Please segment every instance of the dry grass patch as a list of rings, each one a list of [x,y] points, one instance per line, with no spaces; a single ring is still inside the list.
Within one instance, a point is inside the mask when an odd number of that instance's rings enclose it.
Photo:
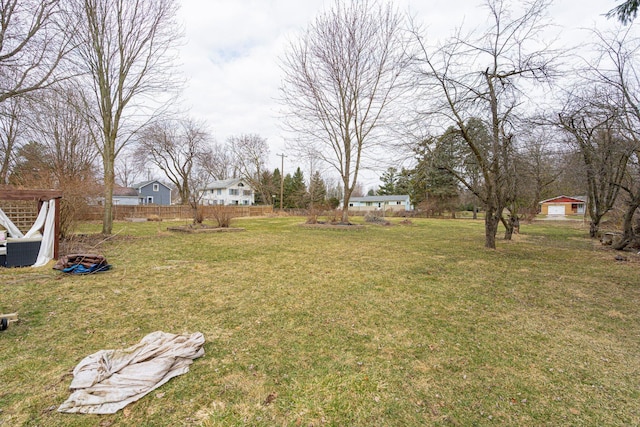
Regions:
[[[638,382],[640,339],[638,262],[615,262],[613,252],[594,247],[583,229],[556,224],[526,225],[515,242],[498,242],[498,251],[484,250],[482,221],[414,219],[411,227],[367,227],[356,233],[301,228],[301,217],[236,219],[246,233],[200,234],[168,234],[165,223],[117,223],[117,237],[94,246],[115,266],[111,272],[82,277],[66,276],[48,269],[0,270],[0,312],[19,311],[21,322],[0,334],[3,362],[0,366],[0,425],[82,426],[87,425],[356,425],[631,425],[640,423]],[[206,357],[196,360],[189,374],[176,378],[115,416],[65,416],[52,410],[69,396],[70,371],[81,358],[100,349],[128,347],[151,331],[204,332]],[[83,234],[99,231],[99,224],[84,224]]]

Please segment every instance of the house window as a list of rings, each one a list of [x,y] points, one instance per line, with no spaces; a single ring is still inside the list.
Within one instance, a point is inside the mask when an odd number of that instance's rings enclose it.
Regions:
[[[249,201],[247,200],[243,200],[243,205],[249,205]]]
[[[229,189],[229,195],[234,196],[240,195],[239,194],[239,190],[237,189]]]
[[[217,195],[222,195],[222,189],[217,189]]]
[[[152,201],[154,200],[153,196],[147,196],[146,200],[146,204],[151,204],[155,203]]]
[[[349,207],[354,207],[354,204],[353,203],[349,203]]]
[[[397,205],[401,205],[403,203],[401,201],[397,201],[396,203]]]
[[[243,183],[239,183],[238,186],[240,187],[244,187],[244,184]]]
[[[214,190],[212,190],[214,189],[210,190],[210,194],[214,194]]]
[[[159,184],[155,183],[153,185],[153,190],[154,192],[158,192],[159,190]]]
[[[243,195],[245,196],[249,196],[251,195],[251,191],[249,190],[243,190]]]

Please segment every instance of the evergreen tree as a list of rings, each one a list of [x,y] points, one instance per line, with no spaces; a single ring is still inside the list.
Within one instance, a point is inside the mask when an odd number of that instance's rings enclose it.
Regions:
[[[296,171],[292,177],[290,198],[291,196],[291,203],[293,208],[306,208],[307,190],[302,170],[298,167]]]
[[[275,195],[275,197],[273,197],[273,203],[274,207],[279,207],[280,205],[280,201],[281,193],[280,195],[281,185],[281,181],[282,179],[280,171],[277,167],[273,173],[272,177],[272,181],[274,186],[274,190],[273,195]]]
[[[413,193],[412,182],[412,175],[413,171],[405,168],[402,168],[399,174],[398,174],[394,191],[393,195],[410,195]]]
[[[440,214],[444,210],[450,210],[453,214],[458,198],[458,178],[455,173],[460,173],[464,169],[462,152],[463,146],[455,129],[451,127],[440,137],[426,140],[419,144],[416,150],[418,163],[414,170],[412,179],[413,189],[411,194],[413,203],[417,205],[422,205],[424,209]]]
[[[327,190],[326,185],[318,170],[313,175],[310,182],[308,194],[309,206],[312,210],[315,206],[316,208],[322,206],[325,202],[327,194]]]
[[[294,208],[294,197],[292,197],[294,190],[293,178],[292,178],[291,174],[287,174],[284,178],[283,187],[283,208],[289,209]]]
[[[397,193],[395,193],[396,185],[398,178],[397,173],[397,169],[393,167],[389,167],[383,174],[380,179],[384,185],[381,185],[377,191],[378,195],[393,195]]]

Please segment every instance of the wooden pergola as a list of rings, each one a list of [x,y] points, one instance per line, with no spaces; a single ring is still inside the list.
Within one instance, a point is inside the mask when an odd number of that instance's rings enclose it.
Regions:
[[[0,189],[0,200],[10,200],[31,201],[38,202],[38,212],[44,202],[56,199],[61,199],[64,194],[61,190],[20,189],[18,189],[8,186],[2,186]],[[55,203],[54,240],[54,258],[58,258],[60,227],[60,203]]]

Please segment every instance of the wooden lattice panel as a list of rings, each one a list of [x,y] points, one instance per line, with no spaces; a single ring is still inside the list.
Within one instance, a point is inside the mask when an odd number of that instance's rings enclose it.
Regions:
[[[7,216],[14,223],[18,229],[24,233],[28,231],[35,222],[38,214],[38,201],[6,200],[0,200],[0,207]]]

